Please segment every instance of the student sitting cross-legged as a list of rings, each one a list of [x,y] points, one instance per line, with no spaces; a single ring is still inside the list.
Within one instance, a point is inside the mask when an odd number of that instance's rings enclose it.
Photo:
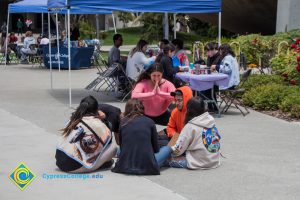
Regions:
[[[119,140],[120,140],[120,152],[118,160],[115,166],[112,170],[112,172],[128,174],[143,175],[159,175],[160,173],[159,168],[163,165],[166,160],[171,154],[172,149],[168,146],[159,149],[157,138],[157,132],[155,124],[153,120],[149,118],[144,115],[144,107],[142,103],[137,99],[130,99],[127,103],[125,108],[124,117],[121,121]]]
[[[110,167],[113,163],[112,159],[116,153],[117,149],[116,145],[112,141],[112,134],[108,127],[103,123],[98,111],[98,102],[94,97],[89,96],[81,100],[80,104],[72,115],[69,122],[66,127],[62,129],[63,133],[56,150],[56,165],[63,171],[77,173],[91,172],[103,167]]]
[[[206,111],[207,107],[205,102],[199,97],[194,97],[188,101],[187,105],[187,109],[185,119],[185,125],[180,134],[178,139],[176,143],[172,148],[174,150],[172,158],[168,160],[168,164],[172,167],[178,168],[199,169],[209,169],[218,167],[220,164],[220,136],[216,127],[214,118]],[[182,155],[185,153],[185,156]]]

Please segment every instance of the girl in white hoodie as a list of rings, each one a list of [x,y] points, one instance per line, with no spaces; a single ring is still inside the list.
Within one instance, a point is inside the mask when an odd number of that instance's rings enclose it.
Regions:
[[[202,98],[198,97],[194,97],[188,101],[187,106],[187,110],[185,120],[185,125],[181,132],[175,146],[170,147],[174,150],[172,158],[169,161],[169,166],[179,168],[198,169],[206,169],[215,168],[220,165],[220,137],[217,129],[215,126],[215,121],[213,117],[207,112],[207,108],[206,104]],[[185,153],[185,156],[182,155]]]

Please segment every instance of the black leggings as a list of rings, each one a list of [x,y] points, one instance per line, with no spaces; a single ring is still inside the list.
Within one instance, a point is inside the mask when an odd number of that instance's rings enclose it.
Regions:
[[[168,123],[171,115],[171,113],[168,108],[162,115],[156,117],[148,116],[147,117],[151,118],[155,123],[156,124],[160,125],[167,126]]]

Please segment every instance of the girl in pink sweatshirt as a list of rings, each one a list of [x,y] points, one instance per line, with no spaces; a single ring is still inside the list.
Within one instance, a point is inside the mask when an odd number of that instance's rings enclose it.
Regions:
[[[170,82],[162,78],[163,72],[163,66],[159,63],[155,63],[149,67],[145,72],[141,74],[134,89],[132,93],[132,98],[140,99],[144,106],[145,110],[145,114],[150,118],[157,124],[163,125],[167,125],[170,117],[170,111],[167,109],[173,100],[173,98],[170,94],[170,92],[174,92],[176,89],[174,85]]]

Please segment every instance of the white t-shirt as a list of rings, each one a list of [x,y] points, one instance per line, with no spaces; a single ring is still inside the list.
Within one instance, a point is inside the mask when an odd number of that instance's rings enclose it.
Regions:
[[[144,71],[144,67],[149,65],[153,62],[155,61],[156,57],[154,56],[150,58],[147,58],[144,53],[140,52],[137,52],[132,55],[131,57],[130,54],[127,59],[126,72],[127,76],[136,81],[141,73]]]
[[[49,44],[49,39],[47,38],[42,38],[40,42],[41,45],[45,45]]]

